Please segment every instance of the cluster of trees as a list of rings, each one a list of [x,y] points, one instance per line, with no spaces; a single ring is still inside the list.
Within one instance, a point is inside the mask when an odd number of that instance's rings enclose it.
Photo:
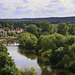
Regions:
[[[55,67],[62,68],[71,69],[73,72],[75,69],[75,50],[74,52],[75,48],[75,25],[68,22],[64,23],[66,22],[60,22],[59,24],[55,25],[51,25],[51,23],[47,21],[42,21],[44,22],[38,22],[37,25],[32,24],[28,24],[30,25],[25,26],[24,31],[26,32],[21,33],[19,37],[19,41],[21,46],[26,48],[27,49],[35,49],[36,54],[40,55],[38,56],[47,57],[48,59],[50,64],[55,65]]]
[[[17,70],[15,64],[12,59],[12,58],[8,56],[9,54],[7,51],[6,45],[5,47],[3,44],[0,44],[0,74],[3,75],[18,75]]]
[[[75,35],[75,24],[72,24],[68,22],[64,23],[66,22],[63,22],[59,23],[57,27],[58,29],[57,33],[58,32],[60,34],[67,35],[67,34],[71,35]]]
[[[2,44],[0,44],[0,75],[37,75],[37,74],[33,68],[29,69],[25,69],[25,71],[21,70],[18,68],[16,68],[16,66],[12,59],[12,57],[10,57],[8,52],[6,51],[8,51],[6,47],[7,46],[5,46]]]
[[[1,27],[5,29],[9,29],[8,28],[12,29],[18,27],[24,28],[24,32],[21,33],[18,38],[19,38],[19,40],[20,46],[21,46],[27,49],[34,49],[36,54],[37,54],[42,57],[47,57],[48,61],[46,62],[50,62],[48,63],[55,65],[55,67],[62,68],[67,68],[73,70],[75,70],[75,50],[74,52],[75,48],[75,24],[73,24],[69,22],[61,22],[55,25],[53,25],[49,22],[48,21],[36,22],[31,23],[29,22],[25,24],[24,22],[16,22],[4,21],[0,21],[0,27]],[[5,60],[9,60],[8,59],[12,61],[13,62],[8,55],[8,52],[6,56],[7,57],[9,57]],[[2,55],[4,52],[2,53],[0,52]],[[3,66],[6,67],[7,69],[7,66]],[[16,68],[15,69],[16,71]]]
[[[44,21],[40,22],[34,22],[30,24],[31,23],[29,23],[25,25],[24,26],[24,30],[27,32],[29,32],[33,34],[37,37],[39,37],[41,35],[45,35],[49,34],[58,33],[64,35],[75,35],[75,24],[68,22],[61,22],[57,24],[54,24],[54,25],[47,21]],[[29,25],[28,26],[28,24],[29,24]]]
[[[51,23],[47,21],[42,21],[44,22],[36,22],[38,23],[35,22],[31,24],[25,26],[24,29],[25,32],[29,32],[33,34],[37,37],[39,37],[41,35],[45,35],[53,33],[53,28],[54,28],[51,24]]]
[[[16,30],[16,28],[24,28],[25,27],[25,23],[24,22],[13,22],[13,21],[0,21],[0,28],[3,28],[4,30],[14,30],[15,29]],[[6,37],[14,36],[17,37],[20,34],[16,32],[16,34],[14,34],[14,32],[7,33],[7,35],[0,35],[0,38],[5,38]],[[8,35],[8,36],[7,36]]]
[[[7,21],[0,21],[0,28],[2,28],[6,30],[9,29],[16,29],[18,27],[19,28],[23,28],[24,24],[24,22],[19,22]]]
[[[60,34],[67,35],[65,34],[75,35],[75,24],[74,23],[66,22],[61,22],[57,24],[53,25],[49,22],[48,21],[36,22],[21,22],[7,21],[0,21],[0,28],[7,29],[16,29],[18,26],[18,28],[22,28],[26,31],[32,33],[38,37],[42,34],[43,35],[51,34],[56,32]]]
[[[75,17],[46,17],[48,18],[44,17],[46,18],[27,18],[15,19],[0,19],[0,21],[9,21],[22,22],[29,22],[27,23],[32,22],[37,22],[44,21],[48,21],[54,24],[56,24],[60,22],[64,22],[68,21],[74,23],[75,23]]]
[[[20,34],[19,39],[20,46],[25,47],[27,49],[32,49],[36,47],[37,43],[37,38],[34,34],[27,32]]]
[[[38,40],[38,46],[37,44],[38,48],[38,55],[45,57],[48,57],[50,61],[50,64],[55,65],[55,67],[62,68],[70,69],[74,71],[75,69],[75,50],[74,52],[75,48],[75,36],[64,36],[60,34],[56,33],[55,34],[47,35],[43,36],[42,34]]]

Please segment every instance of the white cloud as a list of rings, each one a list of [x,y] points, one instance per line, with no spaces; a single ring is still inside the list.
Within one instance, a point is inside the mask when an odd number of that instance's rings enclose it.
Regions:
[[[60,0],[60,1],[62,4],[63,5],[69,9],[74,7],[73,0]]]
[[[72,2],[75,0],[0,0],[0,17],[6,17],[10,18],[15,17],[19,18],[20,17],[48,17],[52,16],[50,17],[55,16],[69,16],[73,15],[71,16],[75,15],[73,12],[75,11],[75,4]],[[62,7],[61,10],[58,8]],[[64,9],[65,6],[66,9]]]

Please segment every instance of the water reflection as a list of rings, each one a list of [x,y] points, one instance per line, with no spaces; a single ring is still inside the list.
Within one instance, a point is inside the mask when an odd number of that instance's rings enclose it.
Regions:
[[[55,70],[50,71],[45,68],[43,69],[42,70],[42,74],[40,75],[75,75],[75,74],[70,72],[66,70],[59,70],[53,69]]]
[[[18,46],[19,44],[18,40],[8,40],[4,41],[2,41],[0,42],[7,46]]]
[[[13,57],[11,58],[13,58],[16,65],[18,67],[21,69],[29,68],[34,67],[34,68],[39,75],[75,75],[75,73],[69,72],[71,71],[63,70],[51,69],[51,68],[48,62],[49,60],[46,58],[39,57],[34,54],[33,50],[27,50],[20,48],[17,46],[16,45],[14,46],[12,45],[11,47],[11,44],[15,44],[16,43],[17,45],[18,41],[16,40],[11,40],[7,41],[2,42],[7,46],[8,50],[8,52],[11,54],[9,55]]]
[[[36,54],[34,54],[32,50],[26,50],[22,48],[19,48],[18,52],[26,57],[32,59],[30,60],[35,60],[37,58]]]
[[[37,63],[40,67],[41,73],[40,75],[75,75],[75,74],[67,70],[63,70],[57,69],[59,70],[54,69],[52,70],[49,64],[49,63],[46,62],[50,61],[46,58],[39,57],[34,54],[32,50],[28,50],[22,49],[20,47],[19,52],[20,53],[26,57],[32,59],[30,60],[35,60],[37,57]]]

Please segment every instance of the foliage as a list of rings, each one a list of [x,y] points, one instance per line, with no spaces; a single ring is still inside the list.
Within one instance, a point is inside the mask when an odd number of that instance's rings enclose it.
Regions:
[[[40,27],[42,30],[43,31],[50,31],[51,27],[51,26],[50,22],[46,21],[42,21],[41,23],[40,21]]]
[[[17,27],[22,28],[24,27],[24,22],[19,22],[7,21],[0,21],[0,28],[2,28],[6,30],[11,29],[16,29]]]
[[[43,21],[39,23],[40,25],[41,30],[41,34],[45,35],[48,34],[52,33],[52,26],[50,22],[46,21]]]
[[[18,68],[16,68],[16,66],[12,59],[12,57],[8,56],[10,54],[6,51],[8,51],[6,47],[7,46],[5,46],[2,44],[0,44],[0,75],[37,75],[37,73],[36,73],[34,68],[29,69],[27,68],[26,67],[25,71],[21,70]]]
[[[75,65],[74,67],[75,59],[75,50],[74,52],[75,48],[74,50],[75,46],[75,43],[74,45],[75,41],[75,36],[74,35],[72,36],[73,35],[68,36],[70,35],[65,36],[57,33],[56,33],[49,35],[45,35],[44,37],[42,34],[38,40],[37,44],[38,46],[37,47],[38,51],[37,51],[39,55],[41,55],[43,57],[48,57],[50,60],[50,64],[52,64],[59,68],[68,68],[66,69],[71,68],[73,71],[74,69]]]
[[[27,49],[32,49],[36,47],[37,45],[37,37],[31,33],[25,32],[26,33],[22,33],[19,37],[20,46],[22,46],[26,48]]]
[[[39,36],[38,33],[38,27],[36,25],[32,24],[29,25],[25,27],[25,31],[32,33],[37,36]]]
[[[0,38],[4,38],[8,37],[8,35],[1,35]]]
[[[57,27],[58,29],[58,33],[65,35],[67,34],[68,30],[68,25],[67,27],[66,23],[62,22],[60,22]]]
[[[68,25],[69,29],[68,32],[70,33],[68,34],[75,35],[75,25],[74,24],[70,24]]]
[[[15,34],[12,32],[7,34],[10,36],[13,36]]]
[[[75,43],[75,35],[67,35],[66,38],[66,45],[73,45],[71,44]]]
[[[57,48],[65,45],[65,40],[66,40],[65,36],[64,36],[60,34],[55,33],[55,34],[48,35],[44,36],[41,36],[38,41],[39,43],[38,45],[42,48],[38,51],[42,53],[45,51],[49,51],[47,50],[52,49],[52,51],[57,49]],[[40,40],[41,41],[39,41],[39,40]]]
[[[61,47],[56,50],[55,53],[51,55],[50,60],[52,61],[56,61],[54,62],[56,66],[56,67],[61,68],[71,69],[73,72],[75,69],[75,64],[74,66],[75,62],[75,44],[72,44],[72,46],[69,46],[67,51],[66,48]]]
[[[74,52],[75,48],[75,24],[67,22],[61,22],[56,25],[54,25],[47,21],[44,21],[40,22],[29,22],[25,24],[24,22],[0,22],[0,27],[6,29],[13,29],[13,28],[15,29],[17,27],[25,28],[25,31],[19,34],[21,35],[18,36],[20,45],[21,46],[27,49],[36,49],[36,52],[33,53],[37,53],[37,54],[42,57],[46,57],[49,61],[48,61],[44,59],[47,63],[50,62],[50,64],[54,64],[56,66],[54,67],[63,68],[69,69],[70,67],[73,70],[75,70],[75,50]],[[3,54],[2,56],[6,55],[4,56],[6,56],[9,54],[0,53]],[[26,73],[24,72],[23,72],[24,74]],[[7,67],[8,69],[8,64]],[[17,36],[16,34],[15,36]],[[7,57],[6,59],[8,59]]]
[[[7,56],[10,54],[7,52],[7,48],[2,44],[0,44],[0,74],[3,75],[18,75],[17,70],[15,64],[10,56]]]
[[[2,44],[0,44],[0,52],[2,52],[7,53],[7,49],[6,46],[5,46]]]
[[[21,74],[24,75],[38,75],[35,71],[35,69],[34,68],[28,69],[30,68],[26,68],[25,71],[21,71]]]

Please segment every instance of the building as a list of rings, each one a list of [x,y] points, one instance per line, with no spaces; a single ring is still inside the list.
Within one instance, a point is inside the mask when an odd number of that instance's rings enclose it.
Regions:
[[[0,28],[0,35],[7,35],[8,33],[12,33],[17,34],[15,33],[20,33],[24,30],[22,28],[18,28],[14,29],[5,30],[2,28]]]
[[[2,28],[0,28],[0,35],[7,35],[7,31],[6,31]]]
[[[11,30],[7,30],[7,33],[12,33],[17,34],[15,33],[20,33],[24,30],[21,28],[16,28],[16,30],[12,29]]]

